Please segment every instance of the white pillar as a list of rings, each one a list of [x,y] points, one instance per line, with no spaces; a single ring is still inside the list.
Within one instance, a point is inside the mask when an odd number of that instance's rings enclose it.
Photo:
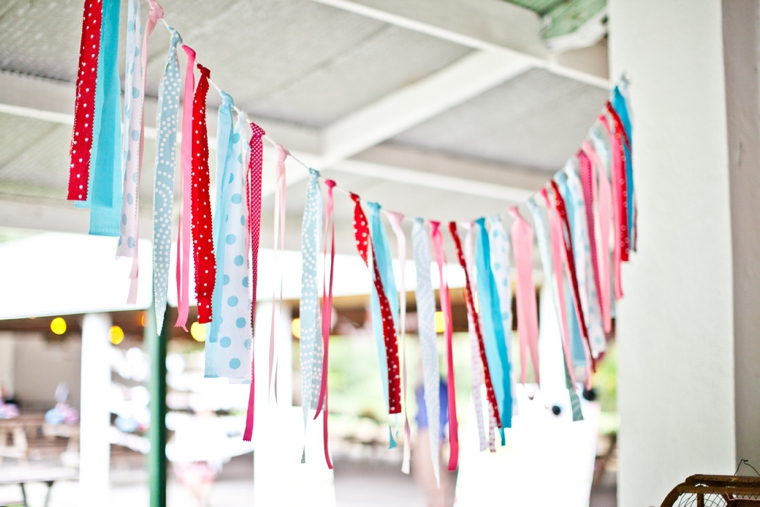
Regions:
[[[757,196],[760,186],[758,173],[757,0],[609,0],[611,76],[615,79],[624,71],[630,79],[634,118],[633,155],[639,222],[639,250],[623,269],[624,300],[618,305],[618,406],[621,418],[619,445],[619,504],[623,507],[658,506],[669,490],[692,473],[732,474],[740,457],[760,461],[760,403],[757,388],[760,377],[760,343],[757,339],[760,274],[760,235],[755,224],[760,214]]]
[[[111,326],[111,317],[106,314],[88,314],[83,318],[82,331],[81,404],[80,417],[80,489],[81,505],[85,507],[100,507],[107,496],[109,487],[110,447],[109,438],[110,416],[108,399],[111,377],[108,350],[108,333]]]

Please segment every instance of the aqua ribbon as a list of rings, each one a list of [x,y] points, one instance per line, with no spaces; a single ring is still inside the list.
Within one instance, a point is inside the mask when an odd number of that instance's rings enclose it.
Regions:
[[[317,276],[317,253],[321,240],[322,216],[321,193],[318,179],[319,171],[309,168],[310,178],[308,185],[306,204],[304,208],[301,240],[302,244],[302,267],[300,313],[300,358],[302,382],[302,401],[304,432],[309,418],[309,411],[317,406],[320,388],[322,359],[322,347],[318,283]]]
[[[417,309],[417,324],[422,354],[424,398],[427,418],[431,457],[436,482],[440,485],[439,458],[440,432],[440,378],[434,318],[435,310],[435,299],[430,272],[431,262],[431,256],[426,232],[421,217],[414,220],[412,232],[416,277],[416,286],[415,293]]]
[[[240,166],[243,157],[240,152],[241,162],[236,162],[234,155],[233,142],[232,97],[221,90],[222,104],[219,108],[217,126],[216,207],[213,219],[212,232],[216,249],[217,270],[214,291],[212,297],[212,322],[206,327],[207,335],[205,343],[205,377],[209,378],[218,377],[217,362],[217,353],[219,337],[219,329],[222,321],[221,317],[222,301],[222,289],[224,278],[225,255],[226,243],[220,233],[225,223],[223,217],[228,216],[228,209],[230,202],[226,195],[233,181],[229,181],[233,164]],[[238,126],[242,121],[239,117]],[[238,167],[238,172],[243,171]]]
[[[122,184],[120,139],[121,135],[120,98],[121,94],[118,67],[118,50],[120,1],[104,1],[100,51],[99,57],[93,132],[92,161],[90,191],[88,195],[91,210],[89,234],[96,235],[119,237],[119,223],[122,201],[121,192]]]
[[[553,300],[557,317],[558,325],[561,318],[561,313],[558,304],[558,300],[555,294],[556,289],[553,284],[553,273],[548,224],[546,218],[537,205],[534,198],[532,196],[527,203],[533,218],[536,235],[545,281],[548,285],[549,293]],[[573,418],[574,421],[583,420],[583,415],[581,410],[580,401],[574,386],[567,366],[567,362],[563,359],[562,363],[564,367],[565,384],[570,399]],[[560,346],[563,347],[563,358],[564,356],[564,349],[561,338],[559,338]]]
[[[170,264],[172,217],[174,198],[174,176],[176,164],[176,144],[178,119],[179,93],[181,82],[177,46],[183,42],[178,32],[170,27],[171,41],[164,72],[159,85],[157,113],[157,130],[153,209],[153,257],[154,299],[157,329],[159,333],[162,329],[167,303],[168,280]]]
[[[513,398],[510,387],[511,369],[508,357],[503,322],[501,318],[501,309],[498,292],[491,268],[489,240],[484,218],[480,218],[475,222],[478,230],[476,249],[477,290],[479,298],[486,348],[486,353],[494,387],[499,404],[502,428],[510,428],[512,424],[512,412]],[[502,430],[502,444],[505,437]]]
[[[623,141],[623,147],[626,160],[625,166],[626,170],[627,195],[628,207],[628,216],[630,245],[634,246],[634,224],[635,216],[633,171],[631,153],[628,145]],[[623,124],[624,130],[632,148],[632,130],[626,97],[619,85],[614,88],[612,95],[612,105]]]

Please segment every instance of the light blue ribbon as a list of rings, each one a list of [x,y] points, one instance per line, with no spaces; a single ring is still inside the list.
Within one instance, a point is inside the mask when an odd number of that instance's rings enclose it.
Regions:
[[[417,324],[422,356],[424,396],[432,461],[436,482],[440,482],[439,473],[440,417],[440,390],[439,385],[440,379],[434,317],[435,311],[435,300],[430,273],[431,259],[427,235],[421,218],[417,218],[414,223],[412,232],[416,277],[416,287],[415,291],[417,310],[418,324]]]
[[[533,218],[535,229],[545,281],[548,285],[550,296],[553,300],[556,313],[558,326],[561,326],[561,313],[558,304],[558,299],[555,295],[552,261],[550,249],[550,240],[547,219],[536,204],[535,200],[532,196],[527,203]],[[583,416],[581,408],[580,401],[572,381],[565,358],[564,345],[560,336],[559,342],[562,349],[562,361],[564,369],[565,379],[565,385],[569,395],[573,417],[573,421],[583,420]]]
[[[399,311],[398,291],[396,287],[392,264],[392,260],[386,232],[381,220],[379,212],[381,205],[375,202],[368,202],[367,205],[370,211],[369,222],[370,234],[374,253],[380,274],[380,280],[386,296],[389,301],[394,323],[398,323]],[[383,335],[382,316],[377,298],[374,299],[372,307],[372,320],[376,338],[380,362],[381,379],[383,383],[384,393],[387,409],[389,404],[388,395],[388,378],[387,359]],[[397,444],[389,427],[389,448],[395,448]]]
[[[122,133],[122,151],[121,170],[124,174],[126,170],[126,163],[128,159],[128,149],[129,137],[132,130],[131,125],[131,115],[133,99],[133,93],[131,92],[135,78],[135,64],[141,62],[137,48],[137,41],[142,31],[140,12],[140,0],[129,0],[128,5],[128,16],[126,46],[125,63],[124,98],[124,126]]]
[[[178,118],[179,96],[181,82],[177,46],[183,42],[178,32],[170,27],[171,40],[163,77],[160,82],[158,94],[156,156],[154,184],[153,217],[154,222],[153,235],[153,256],[154,300],[157,327],[159,334],[162,328],[166,310],[169,272],[171,252],[172,218],[174,195],[174,176],[176,164],[176,145]]]
[[[121,93],[118,68],[118,50],[120,1],[104,1],[97,81],[95,109],[93,127],[93,137],[90,190],[88,194],[90,198],[90,234],[119,237],[119,225],[122,203],[121,147],[120,142],[121,133],[120,100]]]
[[[507,350],[498,293],[491,269],[489,240],[484,218],[479,218],[475,223],[478,230],[476,246],[476,252],[477,288],[483,325],[487,359],[493,384],[499,405],[502,427],[500,429],[512,427],[512,412],[513,398],[510,387],[511,371]],[[502,445],[504,442],[504,434],[502,430]]]
[[[232,182],[228,181],[232,170],[232,165],[235,161],[233,148],[232,97],[221,90],[222,104],[219,108],[217,126],[217,155],[216,180],[217,193],[216,202],[216,209],[213,217],[212,232],[216,249],[217,270],[214,291],[212,297],[212,321],[207,328],[207,335],[205,343],[205,377],[209,378],[218,377],[217,360],[217,350],[221,323],[222,285],[224,278],[225,251],[226,243],[220,235],[229,205],[228,193],[229,186]]]
[[[317,251],[321,242],[322,215],[321,192],[318,179],[319,171],[309,168],[310,178],[308,185],[306,204],[304,210],[301,240],[302,244],[302,268],[300,311],[300,359],[301,367],[304,431],[308,420],[310,409],[316,409],[320,389],[323,346],[322,347],[317,272]]]

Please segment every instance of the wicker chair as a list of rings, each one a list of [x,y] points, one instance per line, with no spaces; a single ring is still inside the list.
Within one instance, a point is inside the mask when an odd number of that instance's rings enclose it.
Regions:
[[[681,484],[675,487],[666,497],[660,507],[760,507],[760,477],[727,476],[713,475],[694,475],[689,477]]]

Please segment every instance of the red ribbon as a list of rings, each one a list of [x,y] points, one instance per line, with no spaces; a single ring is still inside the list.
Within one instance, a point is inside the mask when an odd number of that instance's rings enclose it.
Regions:
[[[249,142],[250,151],[248,169],[248,221],[251,262],[251,276],[250,285],[252,290],[251,307],[251,330],[254,331],[257,294],[257,266],[260,235],[262,179],[263,167],[263,143],[262,138],[265,134],[264,130],[251,121],[252,136]],[[254,361],[252,356],[251,367],[251,380],[245,428],[243,438],[246,442],[251,440],[254,422],[255,380]]]
[[[579,162],[579,175],[582,187],[585,208],[590,250],[591,262],[597,297],[601,308],[603,304],[602,301],[602,294],[597,255],[596,230],[594,216],[595,195],[594,188],[594,166],[591,162],[589,155],[596,157],[588,141],[584,141],[582,149],[578,151],[577,155]]]
[[[401,398],[399,362],[397,338],[392,314],[388,299],[383,287],[379,269],[372,247],[373,273],[373,281],[378,297],[383,324],[383,335],[386,351],[388,374],[388,392],[389,414],[401,413]],[[367,220],[358,195],[351,193],[350,196],[355,203],[354,216],[354,231],[358,252],[365,264],[369,269],[368,258],[369,251],[371,247],[370,234]]]
[[[613,164],[617,162],[615,169],[618,173],[618,177],[614,184],[619,185],[620,201],[618,205],[622,218],[620,222],[620,234],[621,262],[628,262],[630,250],[629,232],[630,224],[628,222],[629,213],[628,206],[628,197],[626,163],[624,144],[627,146],[630,153],[630,144],[621,120],[619,116],[610,103],[608,101],[606,108],[612,118],[614,126],[614,137],[617,142],[611,143],[616,149],[616,153],[613,152]]]
[[[98,65],[102,20],[102,0],[85,0],[84,7],[76,90],[76,95],[73,130],[70,148],[70,171],[67,196],[67,200],[83,201],[88,198],[89,172],[92,144]]]
[[[440,228],[440,221],[430,221],[431,229],[431,237],[438,266],[440,283],[439,289],[440,301],[445,323],[445,334],[447,349],[447,371],[449,426],[450,453],[449,457],[448,470],[453,471],[457,469],[459,448],[458,441],[458,423],[456,409],[455,376],[453,360],[453,323],[452,319],[450,295],[444,270],[446,265],[445,254],[443,250],[443,240]]]
[[[199,323],[211,323],[212,313],[211,301],[216,275],[216,265],[213,242],[211,210],[209,196],[209,185],[208,140],[206,120],[206,98],[209,88],[210,71],[201,64],[196,64],[201,74],[196,91],[193,104],[192,169],[191,176],[192,186],[191,190],[192,208],[192,235],[195,270],[195,288]]]
[[[573,301],[578,317],[581,334],[586,344],[586,357],[593,371],[597,371],[594,359],[590,353],[590,346],[585,318],[580,302],[580,295],[575,266],[571,233],[567,212],[564,200],[555,181],[551,179],[551,185],[554,192],[555,201],[554,203],[564,228],[563,238],[565,259],[570,277]],[[590,383],[590,374],[588,380]]]
[[[335,253],[335,235],[333,215],[334,205],[333,190],[336,184],[333,180],[327,179],[324,184],[327,188],[325,238],[329,227],[331,234],[331,240],[329,271],[329,279],[327,283],[323,277],[322,331],[323,345],[323,357],[322,372],[319,399],[314,420],[324,409],[323,418],[323,439],[325,460],[329,469],[333,468],[329,453],[328,432],[328,389],[327,385],[328,367],[329,342],[332,319],[333,280]],[[323,256],[327,257],[327,243],[325,243]],[[327,276],[325,272],[322,276]]]
[[[501,423],[498,405],[487,360],[483,335],[481,330],[479,318],[475,309],[472,289],[460,239],[458,235],[456,222],[449,222],[449,229],[454,242],[459,263],[465,274],[465,287],[464,292],[467,309],[474,326],[475,333],[477,337],[480,358],[482,363],[484,375],[484,381],[486,388],[487,398],[498,427],[501,427]]]

